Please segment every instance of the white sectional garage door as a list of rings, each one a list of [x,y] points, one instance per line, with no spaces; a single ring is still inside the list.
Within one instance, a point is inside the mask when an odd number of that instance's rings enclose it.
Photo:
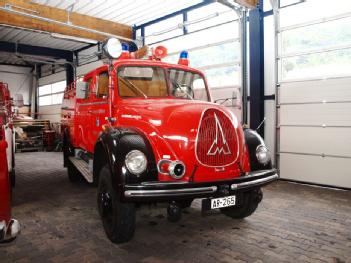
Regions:
[[[307,182],[351,188],[351,78],[337,78],[325,80],[315,80],[298,82],[282,83],[279,90],[280,111],[280,170],[282,178],[290,179]]]
[[[277,140],[278,162],[281,178],[299,181],[347,188],[351,188],[351,26],[351,1],[337,0],[332,8],[333,3],[326,1],[311,0],[303,3],[280,9],[277,18],[279,26],[277,31],[278,55],[277,63],[278,67],[277,110]]]

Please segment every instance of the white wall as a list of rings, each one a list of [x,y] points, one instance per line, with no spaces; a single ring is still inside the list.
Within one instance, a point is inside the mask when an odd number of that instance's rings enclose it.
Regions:
[[[12,97],[16,94],[23,94],[24,102],[25,106],[30,104],[30,91],[32,84],[32,75],[31,70],[33,69],[26,67],[20,67],[0,65],[0,82],[2,82],[7,83]]]
[[[43,106],[39,107],[39,118],[42,119],[46,119],[53,123],[56,122],[60,122],[61,116],[61,104],[57,105],[55,105]],[[44,77],[39,79],[39,86],[41,86],[61,81],[66,80],[66,73],[67,72],[63,71],[58,73],[47,76]],[[92,63],[78,67],[76,75],[78,76],[83,75],[96,68],[104,64],[103,63],[102,61],[97,61]]]

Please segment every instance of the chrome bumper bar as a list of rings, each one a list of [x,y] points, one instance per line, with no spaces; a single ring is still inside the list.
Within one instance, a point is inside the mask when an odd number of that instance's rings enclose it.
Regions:
[[[19,234],[20,230],[20,225],[18,221],[12,218],[7,226],[6,223],[4,220],[0,221],[0,242],[9,240],[13,239]]]
[[[275,180],[279,178],[279,176],[278,174],[274,174],[265,178],[257,179],[252,181],[244,182],[236,184],[232,184],[231,187],[232,190],[234,190],[246,188],[252,186],[254,186],[264,184]]]
[[[169,196],[183,196],[197,194],[209,194],[213,193],[217,191],[217,186],[212,186],[208,187],[191,188],[177,189],[157,190],[129,190],[125,191],[125,196],[128,197],[148,197]]]
[[[183,187],[187,185],[182,182],[178,184],[179,188],[174,189],[139,189],[127,190],[123,193],[126,198],[157,197],[168,197],[191,196],[191,195],[195,196],[199,196],[208,194],[210,195],[216,193],[218,189],[218,185],[221,185],[221,182],[215,183],[216,185],[194,187]],[[231,190],[234,191],[247,188],[263,185],[279,178],[279,174],[275,173],[266,177],[254,179],[248,181],[235,183],[230,183],[229,185]],[[260,177],[260,173],[255,172],[255,175]],[[172,186],[177,185],[176,183],[171,184]],[[161,185],[159,183],[154,185]],[[264,173],[261,174],[264,175]]]

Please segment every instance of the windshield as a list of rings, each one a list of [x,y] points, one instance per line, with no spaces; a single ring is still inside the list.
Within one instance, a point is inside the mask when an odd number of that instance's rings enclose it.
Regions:
[[[139,97],[143,98],[154,97],[168,97],[170,96],[183,99],[191,99],[208,101],[208,97],[205,82],[202,76],[192,72],[175,69],[168,69],[167,72],[162,68],[154,67],[143,67],[132,66],[128,67],[122,67],[118,68],[118,81],[119,95],[122,97]],[[170,80],[168,82],[170,87],[167,86],[167,78]]]

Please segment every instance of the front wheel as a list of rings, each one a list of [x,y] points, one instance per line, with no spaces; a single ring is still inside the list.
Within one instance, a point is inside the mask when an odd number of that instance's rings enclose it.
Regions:
[[[262,199],[263,194],[262,193],[261,189],[256,189],[243,193],[243,198],[241,203],[237,206],[225,208],[222,208],[221,211],[225,215],[235,219],[242,219],[249,216],[254,213],[258,206],[258,205]]]
[[[99,179],[97,199],[99,213],[102,220],[104,229],[107,236],[113,243],[122,243],[127,242],[132,239],[135,229],[135,225],[136,215],[135,206],[133,203],[129,203],[121,202],[119,199],[115,189],[113,187],[111,177],[111,173],[107,165],[101,169]]]

